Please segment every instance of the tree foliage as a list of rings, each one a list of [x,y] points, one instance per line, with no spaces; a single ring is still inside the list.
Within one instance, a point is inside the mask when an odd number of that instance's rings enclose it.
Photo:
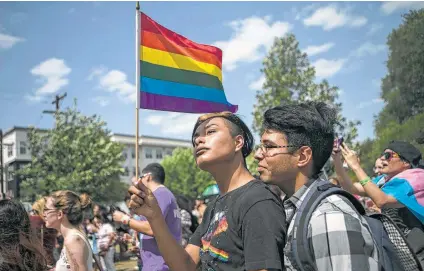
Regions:
[[[261,133],[263,118],[263,113],[268,109],[282,104],[303,102],[308,101],[322,101],[330,104],[336,108],[338,112],[338,120],[340,125],[338,127],[338,133],[344,136],[346,142],[353,142],[357,136],[357,126],[361,122],[357,121],[348,121],[341,115],[342,105],[338,100],[339,90],[337,86],[331,86],[326,79],[316,84],[315,69],[310,63],[306,53],[301,52],[298,41],[292,33],[284,37],[275,39],[274,43],[263,62],[263,67],[261,70],[265,77],[265,82],[263,86],[263,90],[258,91],[256,95],[257,103],[255,104],[253,114],[254,118],[253,129],[257,132]]]
[[[411,11],[403,16],[403,22],[388,35],[387,42],[389,51],[387,65],[387,74],[382,80],[381,98],[385,101],[385,106],[375,119],[375,140],[368,139],[361,144],[361,160],[364,166],[370,173],[376,159],[383,150],[390,140],[402,140],[410,142],[415,145],[423,152],[424,147],[424,53],[424,9],[416,11]]]
[[[175,193],[184,195],[189,197],[194,198],[201,194],[208,185],[216,183],[213,178],[208,172],[200,170],[197,166],[193,154],[192,149],[186,148],[178,148],[173,151],[172,156],[165,157],[161,164],[164,167],[166,175],[166,186]]]
[[[122,170],[121,164],[123,160],[122,154],[123,146],[118,143],[111,141],[110,132],[106,128],[106,123],[97,116],[85,116],[77,110],[75,101],[75,106],[67,109],[56,117],[56,125],[55,129],[44,131],[32,129],[28,135],[32,156],[32,162],[18,172],[22,178],[21,188],[22,196],[33,200],[37,196],[47,195],[54,191],[67,189],[80,193],[88,193],[94,201],[103,202],[113,202],[123,199],[127,186],[119,180],[119,175]]]

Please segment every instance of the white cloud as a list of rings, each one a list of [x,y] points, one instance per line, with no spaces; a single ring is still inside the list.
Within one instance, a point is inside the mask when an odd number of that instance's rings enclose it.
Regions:
[[[92,80],[97,77],[106,73],[107,69],[107,68],[103,66],[98,66],[100,67],[95,67],[91,69],[89,76],[88,75],[87,80],[91,81]]]
[[[35,101],[40,100],[42,96],[53,94],[59,91],[60,89],[69,84],[69,79],[68,81],[67,75],[71,72],[71,68],[68,67],[63,59],[51,58],[40,63],[36,66],[30,71],[32,75],[37,76],[36,82],[43,85],[37,89],[34,96],[28,96],[28,99]]]
[[[311,64],[315,67],[316,72],[316,76],[320,78],[328,78],[334,75],[339,72],[342,68],[346,61],[346,59],[326,60],[328,59],[320,59]]]
[[[382,44],[374,44],[370,42],[366,42],[359,47],[353,52],[353,55],[357,57],[363,57],[369,55],[375,55],[379,53],[384,51],[386,49],[386,45]]]
[[[377,23],[379,24],[372,24],[370,27],[369,31],[367,32],[367,36],[371,36],[376,33],[384,27],[383,24]]]
[[[229,25],[234,31],[231,38],[227,40],[219,41],[215,42],[214,45],[222,49],[224,53],[223,56],[223,68],[230,71],[235,69],[239,63],[247,62],[251,63],[261,59],[266,50],[272,45],[275,37],[284,36],[292,27],[289,23],[280,21],[278,21],[271,23],[269,15],[263,18],[257,17],[250,17],[242,20],[232,21]]]
[[[19,42],[21,42],[25,41],[25,39],[13,36],[0,33],[0,48],[3,49],[9,49],[11,48]]]
[[[110,101],[107,98],[107,97],[98,96],[98,97],[93,98],[93,101],[100,105],[101,107],[105,107],[105,106],[109,105]]]
[[[265,80],[266,80],[264,75],[261,76],[261,77],[254,81],[249,84],[249,89],[254,90],[262,90],[263,86],[264,82],[265,84]]]
[[[357,109],[363,109],[363,108],[371,106],[376,104],[383,103],[383,100],[380,98],[375,98],[377,99],[373,99],[370,101],[365,101],[358,104]]]
[[[351,15],[345,10],[338,8],[334,5],[330,5],[330,6],[318,8],[312,15],[304,19],[303,22],[305,26],[321,26],[324,30],[328,31],[336,28],[344,26],[357,27],[361,27],[367,23],[367,19],[363,16]]]
[[[387,15],[391,14],[397,10],[416,9],[424,8],[424,2],[422,1],[403,1],[401,2],[384,2],[381,6],[381,11]]]
[[[161,112],[147,117],[146,122],[154,126],[158,126],[161,133],[169,135],[188,135],[188,133],[191,133],[195,123],[200,115],[200,114],[177,113],[175,112]]]
[[[105,67],[102,66],[92,69],[87,79],[88,80],[98,79],[98,87],[108,92],[112,93],[116,93],[123,101],[128,102],[135,102],[137,97],[135,85],[128,82],[127,76],[124,72],[117,70],[112,70],[108,71]]]
[[[302,8],[298,13],[296,8],[292,9],[292,13],[295,14],[296,14],[295,19],[297,21],[306,16],[314,9],[319,5],[317,4],[313,3],[315,4],[311,4],[303,8]]]
[[[335,44],[331,42],[320,45],[314,46],[309,46],[303,50],[308,56],[313,56],[322,53],[326,52],[331,49],[334,45]]]

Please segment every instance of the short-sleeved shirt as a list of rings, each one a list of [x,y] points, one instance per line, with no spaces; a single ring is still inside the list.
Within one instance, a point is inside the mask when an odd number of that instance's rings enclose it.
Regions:
[[[215,199],[210,203],[205,211],[202,222],[190,239],[190,244],[200,247],[200,257],[202,270],[247,270],[270,269],[283,270],[283,250],[286,234],[285,213],[280,199],[262,182],[258,180],[253,180],[248,183]]]
[[[167,188],[163,186],[157,188],[153,193],[157,200],[163,215],[166,223],[171,233],[176,240],[180,243],[182,237],[181,222],[180,215],[177,203],[175,198],[172,192]],[[169,269],[160,253],[157,243],[154,237],[147,235],[143,234],[140,240],[140,253],[141,259],[143,263],[143,270],[165,271]],[[146,221],[146,217],[140,216],[140,221]]]

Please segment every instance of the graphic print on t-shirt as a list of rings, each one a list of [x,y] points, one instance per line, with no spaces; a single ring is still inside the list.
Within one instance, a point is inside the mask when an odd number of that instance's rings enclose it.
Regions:
[[[214,258],[218,259],[223,262],[228,262],[229,258],[229,254],[223,250],[218,248],[211,243],[215,240],[219,240],[219,235],[223,234],[228,228],[228,225],[226,216],[226,212],[217,212],[214,216],[209,225],[208,230],[205,235],[201,238],[202,244],[201,253],[207,253]],[[213,242],[216,243],[218,242]]]

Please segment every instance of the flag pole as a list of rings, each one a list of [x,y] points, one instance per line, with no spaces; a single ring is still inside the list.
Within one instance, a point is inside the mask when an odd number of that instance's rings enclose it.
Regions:
[[[135,40],[136,64],[136,84],[135,82],[136,90],[136,98],[137,96],[136,105],[136,130],[135,151],[135,155],[136,161],[135,168],[136,176],[136,180],[138,180],[139,176],[139,120],[140,97],[140,74],[141,76],[140,69],[140,44],[141,30],[140,9],[140,5],[138,1],[136,3],[136,36]]]

